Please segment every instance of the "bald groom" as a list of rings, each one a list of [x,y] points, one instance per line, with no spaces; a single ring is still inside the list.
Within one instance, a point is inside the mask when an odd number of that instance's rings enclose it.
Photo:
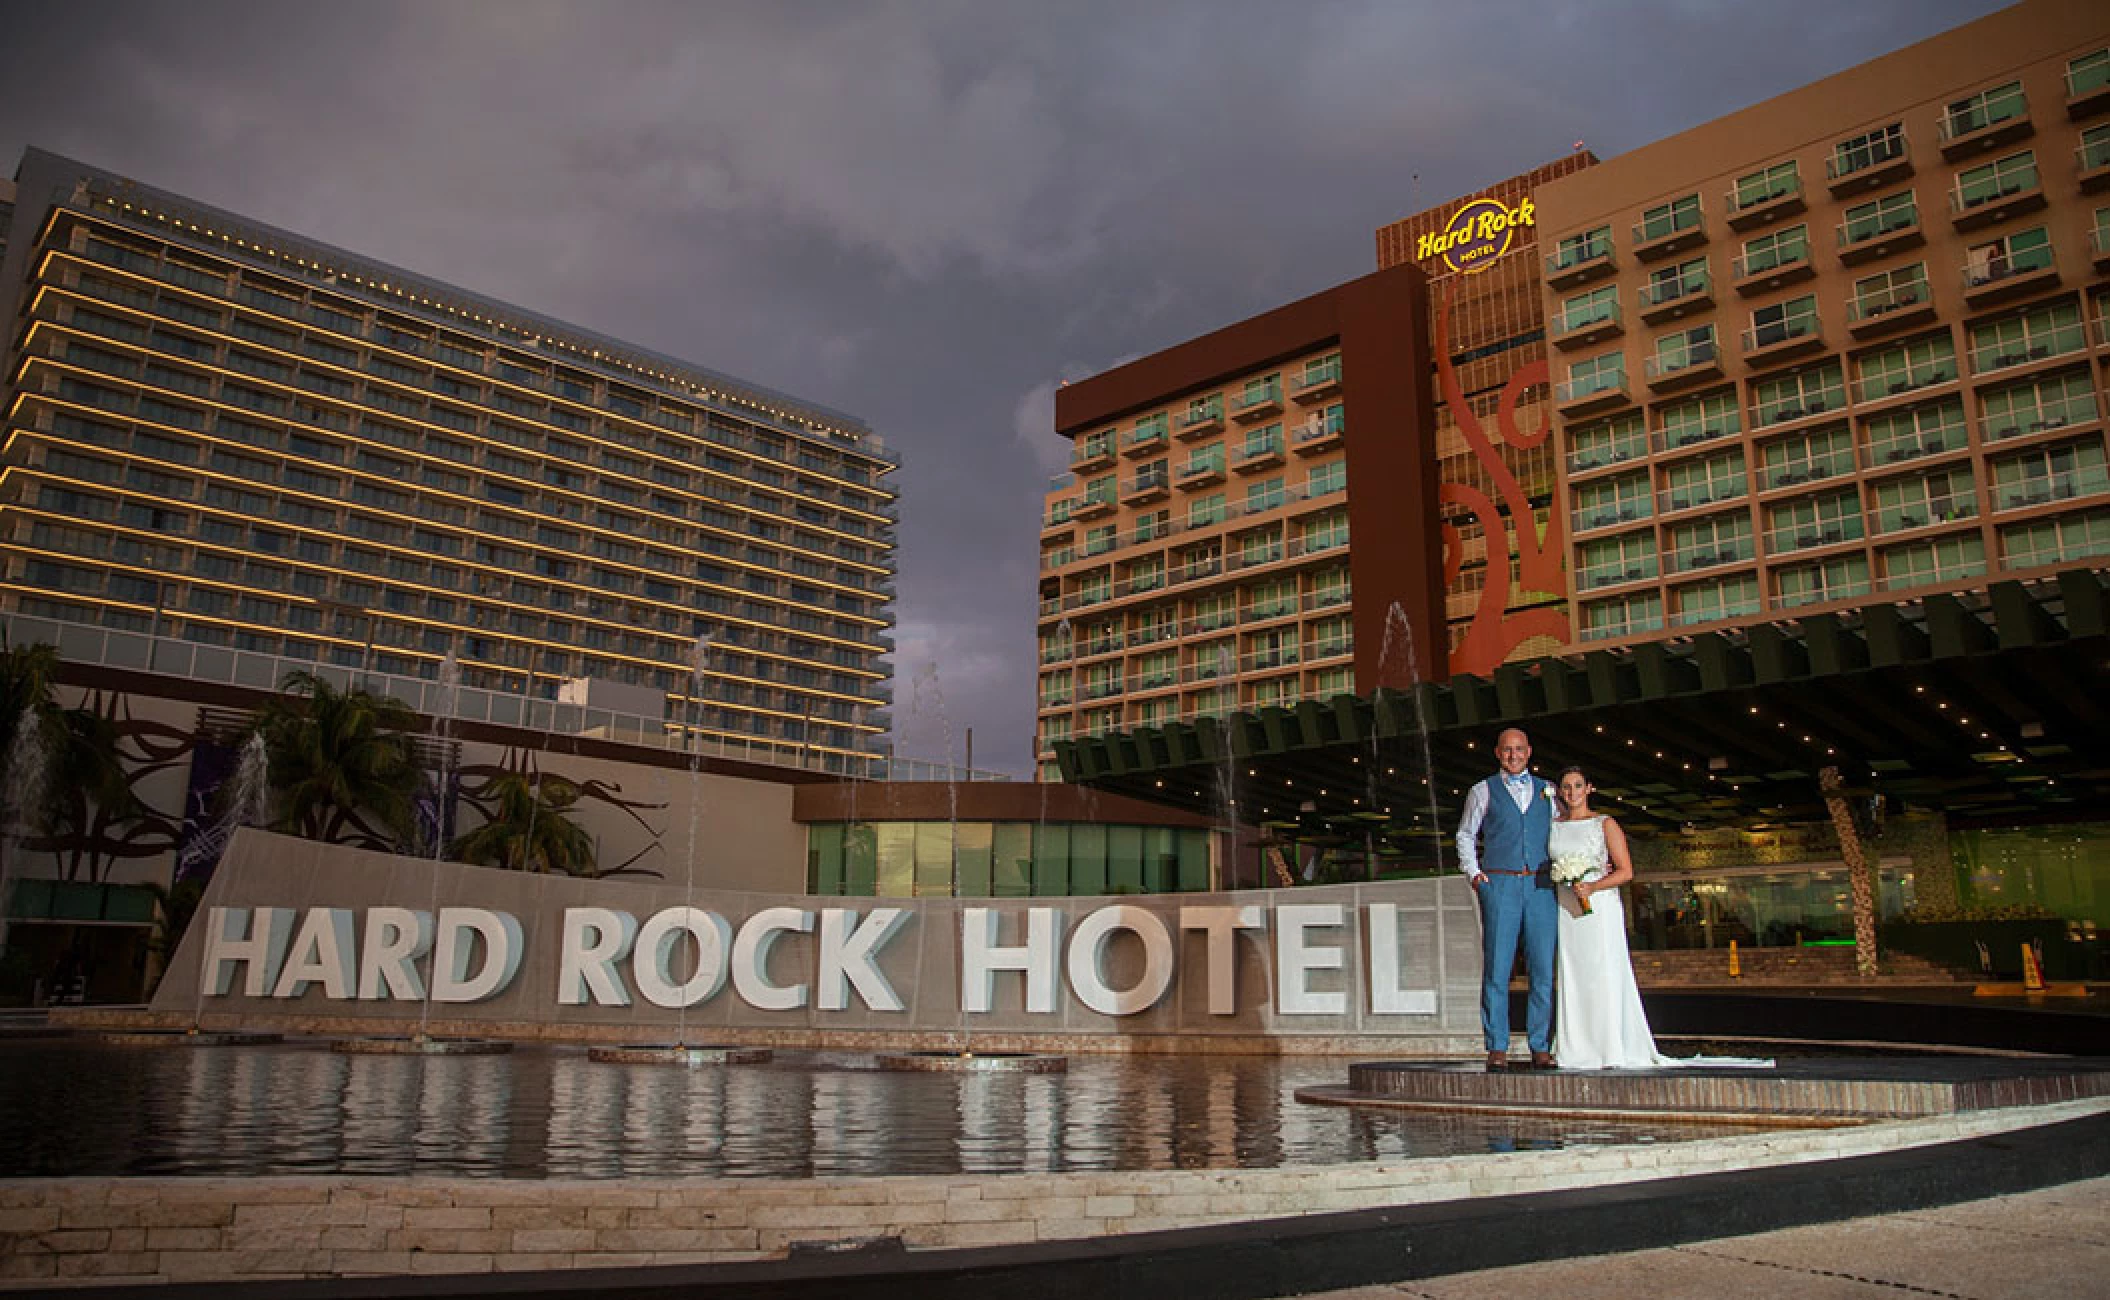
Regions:
[[[1549,873],[1549,839],[1554,810],[1551,785],[1528,772],[1532,746],[1523,730],[1511,728],[1499,733],[1495,747],[1500,770],[1469,789],[1456,837],[1461,868],[1472,882],[1481,911],[1483,946],[1482,1020],[1489,1071],[1507,1070],[1510,1039],[1509,984],[1520,939],[1525,953],[1528,984],[1527,1033],[1532,1069],[1552,1069],[1552,1012],[1558,908]]]

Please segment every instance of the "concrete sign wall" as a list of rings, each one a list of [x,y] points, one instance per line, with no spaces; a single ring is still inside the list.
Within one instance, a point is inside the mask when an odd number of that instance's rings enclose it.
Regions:
[[[710,1041],[820,1042],[899,1035],[903,1045],[971,1032],[1026,1039],[1133,1035],[1282,1040],[1411,1039],[1435,1052],[1477,1042],[1478,918],[1463,878],[1233,893],[1003,900],[828,898],[535,875],[385,855],[244,830],[229,850],[153,1002],[163,1017],[371,1029],[390,1023],[563,1038]]]

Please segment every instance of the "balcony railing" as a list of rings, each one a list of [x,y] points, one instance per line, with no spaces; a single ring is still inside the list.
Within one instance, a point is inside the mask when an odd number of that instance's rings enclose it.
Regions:
[[[1749,327],[1743,331],[1741,337],[1742,351],[1747,358],[1787,350],[1790,345],[1821,342],[1820,321],[1814,310],[1783,319]]]
[[[1988,412],[1982,421],[1988,441],[1999,441],[2095,421],[2098,413],[2093,393],[2082,393],[2048,402],[2040,400],[2026,407],[2018,405],[2010,408],[1997,417]]]
[[[1711,540],[1668,549],[1665,556],[1669,572],[1688,572],[1752,560],[1754,553],[1750,537],[1730,537]]]
[[[1556,287],[1586,278],[1591,275],[1612,269],[1614,264],[1612,242],[1607,234],[1565,246],[1545,258],[1545,278]]]
[[[1852,452],[1844,450],[1821,457],[1813,457],[1763,469],[1765,490],[1819,482],[1852,471],[1854,466]]]
[[[1623,370],[1611,370],[1580,378],[1572,378],[1556,385],[1556,404],[1564,407],[1594,404],[1625,396],[1627,391],[1626,378]]]
[[[1999,484],[1999,509],[2017,509],[2044,505],[2110,491],[2110,477],[2101,466],[2083,469],[2034,475],[2021,481]]]
[[[2055,270],[2055,260],[2052,247],[2046,244],[2010,255],[1999,251],[1990,258],[1966,263],[1961,270],[1962,282],[1967,295],[1985,290],[2003,282]]]
[[[1622,559],[1606,563],[1577,567],[1576,574],[1578,589],[1587,591],[1658,578],[1658,567],[1653,555],[1631,559]]]
[[[2029,126],[2027,97],[2020,87],[2016,86],[1999,92],[1976,96],[1958,108],[1945,112],[1939,122],[1939,135],[1944,153],[1953,155],[1964,148],[1991,144],[2027,131]]]
[[[1909,146],[1907,139],[1901,133],[1868,141],[1852,149],[1835,150],[1826,163],[1827,181],[1834,194],[1862,185],[1877,185],[1900,174],[1910,174]]]
[[[1704,217],[1696,205],[1648,217],[1632,226],[1631,236],[1637,255],[1658,255],[1705,240]]]
[[[1963,493],[1953,493],[1929,498],[1923,501],[1879,508],[1874,515],[1877,534],[1887,534],[1924,528],[1940,524],[1965,521],[1977,517],[1976,497]]]
[[[1716,346],[1710,341],[1703,343],[1693,343],[1681,348],[1648,357],[1645,364],[1645,379],[1652,385],[1676,379],[1696,376],[1701,373],[1720,369]]]
[[[1579,531],[1588,531],[1646,519],[1652,515],[1649,501],[1644,497],[1609,504],[1577,509],[1573,515],[1574,527]]]

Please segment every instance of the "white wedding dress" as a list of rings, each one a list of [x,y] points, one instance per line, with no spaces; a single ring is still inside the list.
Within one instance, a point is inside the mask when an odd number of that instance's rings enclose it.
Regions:
[[[1657,1052],[1637,987],[1628,950],[1624,910],[1616,888],[1592,893],[1590,913],[1575,916],[1573,894],[1564,889],[1557,925],[1555,1057],[1561,1069],[1655,1069],[1690,1066],[1772,1068],[1772,1060],[1716,1057],[1671,1058]],[[1575,821],[1555,821],[1549,836],[1549,855],[1554,859],[1582,855],[1597,863],[1588,880],[1596,880],[1608,871],[1609,861],[1602,816]]]

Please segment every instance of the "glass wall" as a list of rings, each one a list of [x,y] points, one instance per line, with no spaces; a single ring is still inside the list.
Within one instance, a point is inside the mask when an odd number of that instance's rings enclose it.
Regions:
[[[808,892],[821,896],[942,897],[1009,897],[1194,892],[1210,889],[1210,831],[1203,829],[1094,823],[962,822],[823,823],[808,826]]]
[[[1966,906],[1982,908],[2040,907],[2065,920],[2110,924],[2110,824],[2097,822],[2047,826],[1964,830],[1951,832],[1952,853],[1962,876],[1961,900]]]
[[[1853,939],[1852,891],[1844,865],[1829,864],[1799,868],[1761,867],[1716,869],[1670,878],[1647,876],[1624,889],[1633,948],[1651,950],[1727,947],[1732,938],[1741,946],[1784,947],[1829,940]],[[1915,897],[1913,868],[1905,862],[1886,862],[1878,869],[1878,923],[1912,907]]]

